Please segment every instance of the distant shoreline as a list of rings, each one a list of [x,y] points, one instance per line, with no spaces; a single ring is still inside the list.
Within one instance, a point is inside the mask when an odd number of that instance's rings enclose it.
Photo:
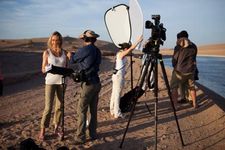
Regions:
[[[205,57],[218,57],[225,58],[225,56],[223,55],[207,55],[201,54],[196,56]]]

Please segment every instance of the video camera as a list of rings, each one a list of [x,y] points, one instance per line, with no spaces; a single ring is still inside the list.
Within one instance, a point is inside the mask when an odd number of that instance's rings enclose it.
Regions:
[[[158,53],[159,51],[160,44],[161,45],[163,45],[163,43],[166,39],[166,28],[164,28],[162,23],[160,23],[160,15],[152,15],[152,19],[154,20],[154,23],[148,20],[145,23],[145,28],[148,29],[152,29],[151,36],[143,49],[143,52],[146,53]]]

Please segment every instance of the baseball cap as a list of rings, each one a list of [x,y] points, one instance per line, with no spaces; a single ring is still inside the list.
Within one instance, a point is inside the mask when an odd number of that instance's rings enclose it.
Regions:
[[[188,38],[189,35],[188,35],[187,31],[184,30],[180,32],[177,34],[177,39],[185,37]]]
[[[123,49],[132,47],[131,46],[131,44],[124,42],[124,43],[118,45]]]

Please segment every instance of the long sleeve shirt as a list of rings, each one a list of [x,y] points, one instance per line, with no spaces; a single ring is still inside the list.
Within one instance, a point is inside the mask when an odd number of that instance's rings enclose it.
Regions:
[[[89,45],[88,45],[78,49],[76,53],[72,56],[72,63],[74,63],[78,64],[78,70],[86,70],[84,71],[89,72],[87,76],[88,77],[88,81],[86,82],[93,83],[98,83],[100,80],[98,74],[99,68],[101,61],[101,53],[100,51],[95,45],[91,44]]]

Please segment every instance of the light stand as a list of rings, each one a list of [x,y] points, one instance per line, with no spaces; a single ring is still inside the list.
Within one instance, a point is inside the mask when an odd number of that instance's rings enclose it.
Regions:
[[[64,139],[64,105],[65,91],[66,86],[65,81],[65,77],[67,77],[63,75],[62,78],[62,87],[63,85],[62,94],[62,105],[61,103],[62,107],[62,134],[63,132],[61,139],[59,140],[63,141]]]

